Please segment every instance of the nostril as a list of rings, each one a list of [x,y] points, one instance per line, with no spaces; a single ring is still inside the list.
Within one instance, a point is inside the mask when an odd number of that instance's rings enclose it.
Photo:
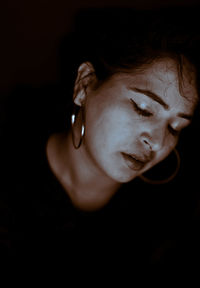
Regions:
[[[148,146],[149,149],[152,150],[152,148],[149,142],[145,139],[143,139],[143,143],[144,142],[146,146]]]

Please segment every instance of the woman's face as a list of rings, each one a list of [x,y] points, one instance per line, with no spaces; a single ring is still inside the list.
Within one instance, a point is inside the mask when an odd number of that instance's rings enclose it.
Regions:
[[[183,76],[183,84],[180,92],[176,66],[172,60],[166,59],[155,62],[137,73],[123,73],[113,75],[110,79],[95,90],[87,88],[85,107],[85,126],[86,130],[82,149],[85,149],[86,153],[97,169],[115,181],[122,183],[130,181],[162,160],[167,157],[176,145],[178,140],[180,131],[184,128],[189,125],[196,105],[197,97],[197,93],[195,87],[194,74],[188,74],[186,67]]]

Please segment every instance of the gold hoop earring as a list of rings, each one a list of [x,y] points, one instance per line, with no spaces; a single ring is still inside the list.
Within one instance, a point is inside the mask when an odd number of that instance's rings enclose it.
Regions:
[[[173,173],[168,177],[164,179],[158,180],[156,180],[148,178],[142,174],[139,176],[141,180],[150,184],[165,184],[169,182],[174,179],[178,172],[180,168],[180,156],[176,148],[174,148],[173,151],[175,153],[176,159],[177,162],[176,167]]]
[[[84,116],[83,107],[78,106],[74,104],[73,112],[71,116],[72,137],[72,140],[74,148],[77,149],[80,147],[85,133]]]

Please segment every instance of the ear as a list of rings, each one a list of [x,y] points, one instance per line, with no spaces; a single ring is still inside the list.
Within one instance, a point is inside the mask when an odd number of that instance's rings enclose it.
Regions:
[[[73,98],[75,104],[79,106],[81,106],[84,104],[86,97],[87,93],[87,89],[91,83],[92,81],[96,79],[95,71],[93,65],[89,62],[84,62],[79,66],[78,71],[77,77],[75,82]]]

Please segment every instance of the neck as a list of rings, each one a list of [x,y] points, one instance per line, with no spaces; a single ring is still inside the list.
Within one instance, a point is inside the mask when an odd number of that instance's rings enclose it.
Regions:
[[[101,169],[96,166],[90,158],[83,144],[79,149],[74,149],[72,142],[71,133],[68,134],[60,133],[51,136],[48,141],[46,149],[47,157],[51,169],[65,190],[74,205],[81,210],[96,210],[101,208],[108,203],[112,196],[114,195],[121,185],[108,177]]]

